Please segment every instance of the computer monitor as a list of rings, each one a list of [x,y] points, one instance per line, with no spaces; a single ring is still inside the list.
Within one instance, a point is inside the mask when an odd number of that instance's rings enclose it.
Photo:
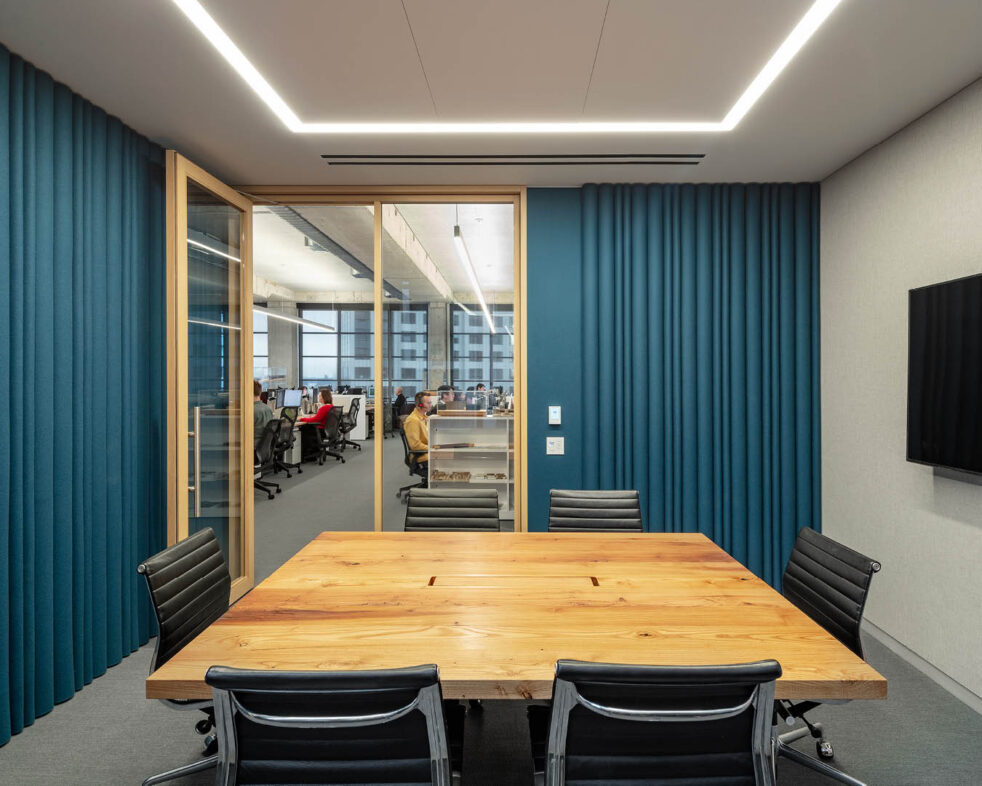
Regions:
[[[297,389],[287,389],[283,391],[281,406],[288,407],[299,407],[301,403],[301,390]]]

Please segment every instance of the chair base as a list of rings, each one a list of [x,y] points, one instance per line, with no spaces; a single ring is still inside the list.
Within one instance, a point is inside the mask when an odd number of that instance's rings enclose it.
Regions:
[[[186,765],[155,775],[151,776],[144,780],[142,786],[151,786],[212,768],[216,767],[218,758],[216,754]]]
[[[343,450],[345,445],[350,445],[354,447],[360,451],[363,447],[358,442],[352,441],[345,438],[341,443]]]
[[[346,463],[344,457],[340,453],[323,447],[318,458],[318,464],[323,465],[327,456],[333,457],[342,463]]]
[[[269,483],[255,479],[254,484],[254,488],[261,490],[267,494],[269,500],[275,499],[275,495],[273,491],[274,488],[276,493],[282,493],[279,484],[273,483]]]
[[[866,786],[866,784],[833,767],[825,762],[815,759],[787,745],[784,739],[778,738],[777,743],[777,754],[785,757],[803,766],[813,770],[847,786]],[[783,735],[785,739],[797,733],[798,731]],[[806,728],[805,734],[809,733]]]
[[[298,474],[302,474],[302,469],[299,463],[291,463],[280,460],[276,460],[274,466],[274,471],[284,471],[288,479],[292,477],[290,470],[295,470]]]

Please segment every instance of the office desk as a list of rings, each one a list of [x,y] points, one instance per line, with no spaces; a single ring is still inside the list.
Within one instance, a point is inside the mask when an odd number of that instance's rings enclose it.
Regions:
[[[727,664],[775,657],[785,670],[777,685],[778,698],[873,699],[886,697],[886,680],[776,592],[700,534],[322,533],[146,681],[147,698],[203,698],[211,695],[202,678],[210,665],[286,669],[367,669],[438,663],[446,698],[549,698],[556,659],[661,664]]]

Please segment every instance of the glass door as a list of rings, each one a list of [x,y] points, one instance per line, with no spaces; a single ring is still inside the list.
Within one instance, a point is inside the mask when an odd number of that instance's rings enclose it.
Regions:
[[[167,152],[168,270],[168,543],[174,543],[206,527],[213,529],[220,543],[232,577],[231,600],[237,599],[253,586],[253,488],[252,349],[252,283],[251,260],[252,202],[173,151]]]

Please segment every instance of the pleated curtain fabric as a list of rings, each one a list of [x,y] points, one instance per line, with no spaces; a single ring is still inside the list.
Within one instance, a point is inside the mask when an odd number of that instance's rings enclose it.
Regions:
[[[768,582],[777,585],[799,527],[820,527],[819,297],[819,185],[807,184],[589,185],[582,188],[584,369],[587,383],[597,387],[594,423],[585,429],[584,488],[638,488],[648,531],[703,532]]]
[[[165,537],[164,192],[163,150],[0,46],[0,280],[0,368],[4,373],[4,412],[0,420],[0,745],[146,641],[153,630],[152,613],[134,568],[140,560],[163,546]]]

